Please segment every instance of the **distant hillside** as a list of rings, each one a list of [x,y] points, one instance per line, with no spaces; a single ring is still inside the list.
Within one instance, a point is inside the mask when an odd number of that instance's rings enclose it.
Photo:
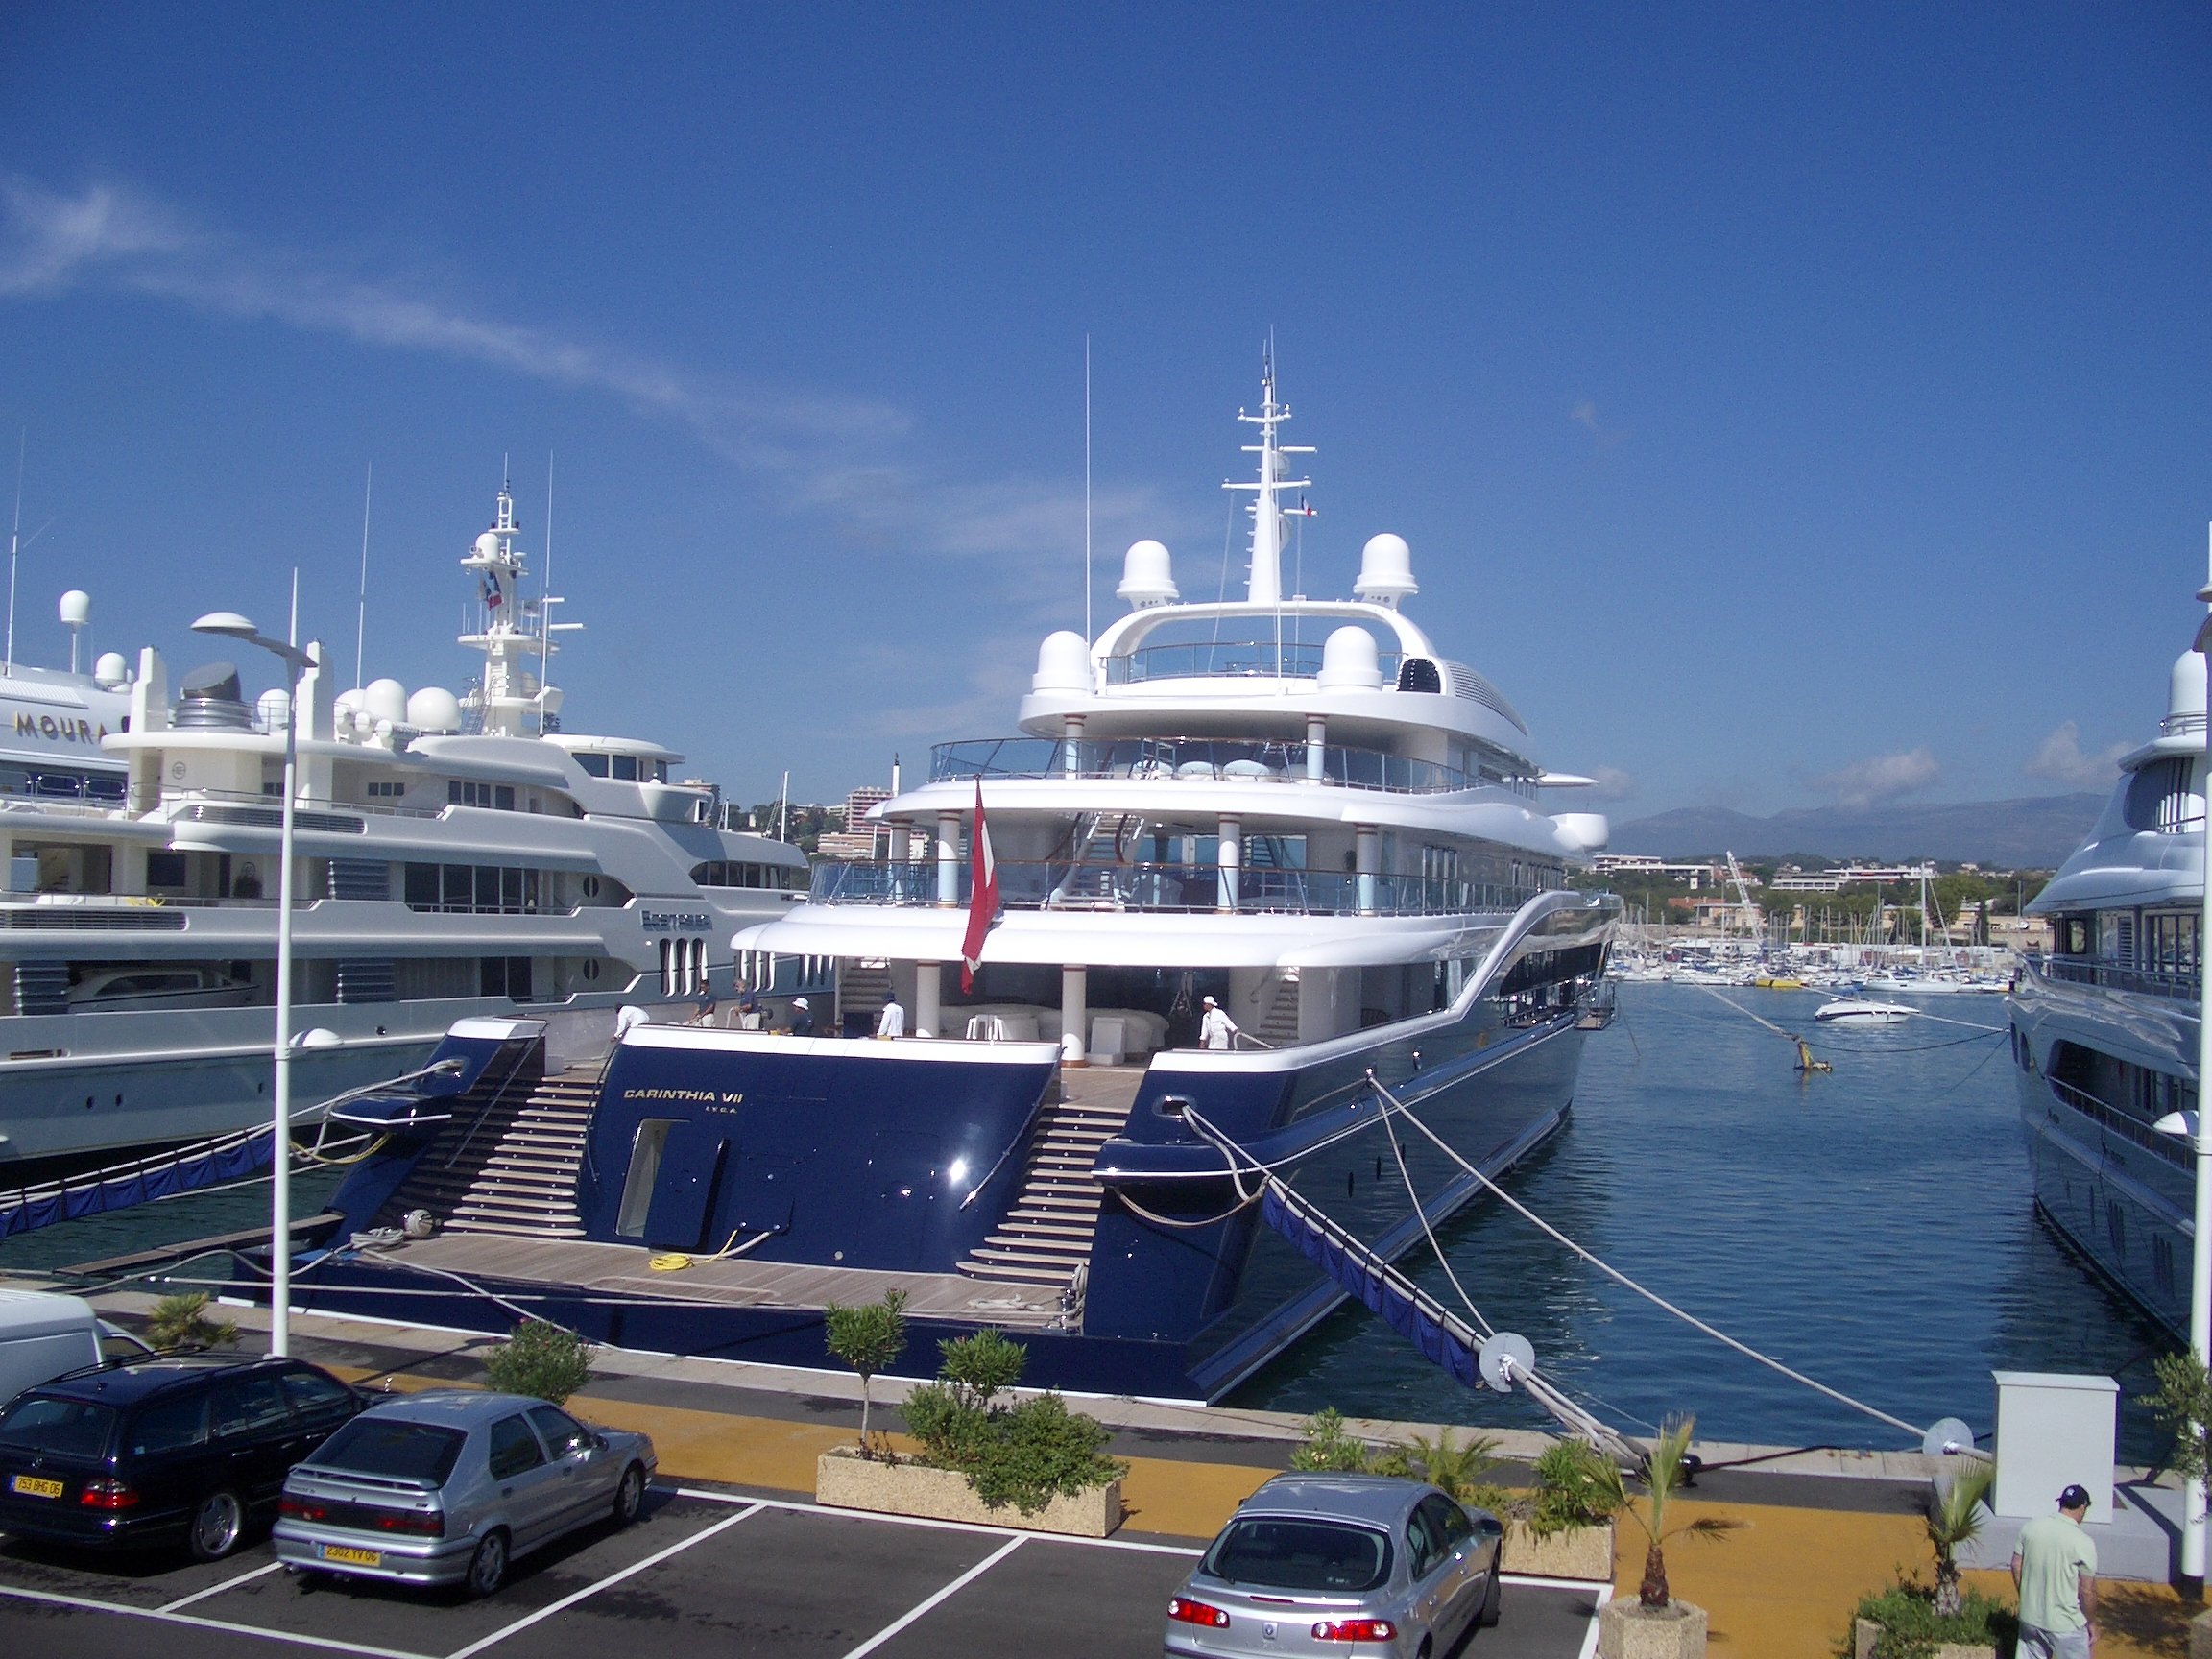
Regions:
[[[1859,859],[1884,862],[1924,858],[2005,868],[2053,868],[2064,860],[2093,826],[2104,804],[2104,796],[2083,793],[1994,802],[1930,805],[1892,804],[1863,808],[1822,807],[1755,817],[1722,808],[1686,808],[1615,825],[1608,851],[1682,859],[1732,851],[1762,857],[1802,854],[1839,860]]]

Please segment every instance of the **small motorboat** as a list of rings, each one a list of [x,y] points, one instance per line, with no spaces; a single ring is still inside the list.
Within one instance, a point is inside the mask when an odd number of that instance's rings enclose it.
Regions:
[[[1885,1026],[1898,1023],[1913,1016],[1918,1011],[1906,1005],[1849,998],[1844,998],[1824,1003],[1815,1011],[1815,1019],[1823,1023],[1850,1026]]]

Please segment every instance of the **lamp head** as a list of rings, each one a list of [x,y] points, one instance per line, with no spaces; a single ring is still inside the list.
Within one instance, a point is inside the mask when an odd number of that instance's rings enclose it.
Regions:
[[[217,612],[204,615],[192,624],[193,631],[250,640],[260,632],[251,620],[234,612]]]

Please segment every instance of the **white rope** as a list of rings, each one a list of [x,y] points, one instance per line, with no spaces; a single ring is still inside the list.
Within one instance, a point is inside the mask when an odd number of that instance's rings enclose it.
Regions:
[[[1494,1334],[1494,1330],[1459,1281],[1435,1236],[1414,1185],[1389,1113],[1385,1112],[1382,1116],[1397,1166],[1414,1211],[1439,1265],[1466,1307],[1476,1325],[1486,1338]]]
[[[1727,1334],[1629,1278],[1534,1214],[1467,1160],[1394,1096],[1378,1079],[1374,1084],[1379,1095],[1464,1170],[1516,1213],[1556,1241],[1617,1283],[1718,1341],[1754,1360],[1842,1405],[1916,1436],[1924,1436],[1926,1431],[1815,1380]]]

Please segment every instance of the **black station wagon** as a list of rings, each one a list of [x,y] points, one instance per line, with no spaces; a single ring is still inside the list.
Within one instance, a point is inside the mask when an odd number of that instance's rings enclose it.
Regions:
[[[111,1548],[183,1544],[197,1559],[215,1560],[233,1551],[254,1515],[275,1509],[287,1472],[363,1407],[369,1398],[317,1367],[290,1358],[241,1359],[212,1355],[160,1356],[116,1367],[73,1373],[25,1391],[0,1416],[0,1530],[29,1539]]]

